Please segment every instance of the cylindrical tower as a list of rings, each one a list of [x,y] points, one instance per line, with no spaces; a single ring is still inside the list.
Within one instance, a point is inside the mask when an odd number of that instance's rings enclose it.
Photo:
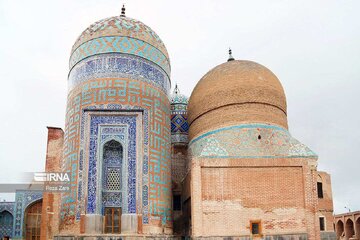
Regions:
[[[68,95],[66,115],[64,159],[64,168],[71,172],[71,192],[62,197],[62,233],[66,233],[66,229],[71,229],[71,232],[98,234],[109,233],[141,233],[146,234],[171,233],[171,180],[170,147],[170,104],[169,100],[170,80],[170,65],[168,53],[163,43],[156,33],[142,22],[125,17],[124,8],[122,15],[101,20],[93,24],[82,33],[73,46],[70,59],[70,72],[68,78]]]
[[[176,146],[181,145],[187,145],[188,143],[188,132],[189,128],[187,118],[187,109],[188,99],[189,98],[182,94],[181,93],[176,83],[172,96],[171,94],[171,143]]]
[[[184,199],[182,195],[183,189],[182,187],[184,178],[187,172],[187,164],[188,132],[189,126],[187,120],[187,109],[188,99],[185,95],[181,94],[177,84],[176,84],[173,92],[171,96],[171,137],[172,179],[173,207],[173,230],[174,234],[181,235],[186,235],[184,231],[184,226],[187,225],[189,219],[185,219],[184,213],[183,203]]]

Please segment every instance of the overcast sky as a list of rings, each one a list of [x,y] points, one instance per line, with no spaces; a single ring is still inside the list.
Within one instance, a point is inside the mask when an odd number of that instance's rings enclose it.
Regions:
[[[358,153],[360,146],[360,93],[360,0],[319,0],[315,1],[241,0],[190,0],[173,1],[126,0],[126,15],[140,20],[155,30],[165,43],[170,54],[172,69],[172,82],[178,82],[181,92],[189,96],[197,81],[209,70],[227,59],[227,49],[231,46],[234,58],[253,60],[271,69],[283,84],[287,96],[289,128],[292,135],[308,146],[319,155],[318,169],[331,173],[335,213],[346,212],[345,205],[352,210],[360,210],[360,159]],[[64,127],[69,53],[73,44],[81,32],[92,23],[103,18],[120,14],[123,1],[115,0],[0,0],[0,72],[1,88],[0,101],[1,105],[0,118],[1,127],[0,150],[0,182],[18,182],[23,172],[43,171],[46,156],[47,126]],[[14,199],[3,194],[0,198]]]

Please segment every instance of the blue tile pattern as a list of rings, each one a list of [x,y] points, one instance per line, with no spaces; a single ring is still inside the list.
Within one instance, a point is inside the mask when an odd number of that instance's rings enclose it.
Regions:
[[[280,157],[284,158],[311,157],[317,158],[316,154],[303,144],[293,138],[287,130],[277,126],[262,124],[257,124],[246,124],[231,126],[210,131],[192,140],[189,144],[190,155],[195,157],[216,158],[276,158]]]
[[[24,227],[23,225],[24,221],[24,216],[26,208],[31,204],[41,199],[42,199],[43,195],[42,192],[36,191],[17,190],[19,191],[16,191],[15,200],[15,220],[13,230],[14,235],[14,239],[20,238],[21,239],[24,235],[23,231]]]
[[[103,19],[92,24],[84,31],[82,33],[76,41],[72,49],[72,52],[85,42],[103,36],[126,36],[144,41],[150,44],[158,49],[168,58],[168,53],[164,44],[160,38],[151,28],[140,21],[128,17],[116,16]]]
[[[128,37],[122,36],[109,36],[105,37],[100,37],[89,41],[84,43],[75,50],[72,54],[70,58],[70,69],[74,67],[77,63],[86,58],[95,55],[99,54],[112,53],[116,53],[129,54],[143,58],[156,64],[164,70],[169,77],[170,75],[170,64],[168,58],[159,50],[150,44],[135,38]]]
[[[128,126],[128,139],[122,142],[128,145],[123,149],[128,149],[128,169],[126,169],[128,180],[126,184],[128,184],[128,192],[125,194],[128,200],[128,209],[123,210],[124,213],[136,213],[136,140],[136,117],[123,115],[124,116],[92,115],[90,122],[90,142],[88,182],[88,190],[87,213],[96,213],[96,205],[97,195],[97,181],[102,181],[96,178],[98,169],[97,162],[99,140],[106,141],[106,137],[110,137],[113,136],[108,134],[110,130],[107,128],[102,136],[99,130],[99,126],[112,124],[115,125],[124,124]],[[121,138],[120,130],[116,131],[114,130],[115,135]]]
[[[144,59],[124,54],[103,54],[100,56],[95,56],[79,63],[72,70],[69,75],[68,82],[68,89],[69,91],[80,84],[85,82],[94,78],[125,78],[144,81],[151,84],[156,87],[160,88],[162,91],[167,92],[170,87],[170,82],[169,78],[161,68]]]
[[[166,218],[169,225],[171,218],[171,190],[170,159],[170,105],[168,96],[170,85],[168,73],[153,60],[148,60],[128,48],[129,53],[122,51],[110,53],[105,45],[94,55],[90,55],[79,62],[71,69],[69,76],[69,87],[64,136],[64,158],[63,171],[71,171],[71,191],[63,195],[61,205],[62,225],[70,225],[79,220],[82,214],[89,214],[94,210],[98,211],[101,201],[101,197],[97,196],[95,201],[88,194],[91,179],[88,175],[89,154],[89,129],[90,123],[86,116],[89,111],[98,111],[117,114],[123,112],[128,113],[135,110],[142,113],[141,126],[141,145],[138,162],[142,162],[142,166],[136,166],[138,177],[142,177],[141,181],[133,178],[130,183],[141,182],[133,195],[122,194],[122,204],[128,204],[123,210],[131,213],[137,210],[143,217],[143,223],[147,224],[153,217],[162,216]],[[87,37],[95,40],[91,34],[84,37],[79,46],[90,41]],[[114,200],[105,197],[104,202],[108,203]],[[139,200],[138,204],[131,200],[136,196]],[[144,51],[151,51],[151,48],[138,49]],[[92,49],[83,49],[85,54]],[[121,44],[120,48],[126,48],[126,44]],[[107,41],[117,39],[103,38]],[[124,188],[129,186],[123,182]],[[74,51],[81,48],[76,47]],[[103,140],[100,137],[97,141]]]
[[[171,143],[174,144],[187,144],[188,142],[188,134],[189,126],[187,118],[187,109],[188,99],[185,95],[181,94],[178,88],[177,83],[174,90],[170,98],[171,106]]]
[[[0,202],[0,214],[2,214],[2,220],[4,224],[0,224],[0,239],[1,239],[5,236],[13,237],[13,230],[14,216],[14,212],[15,202]]]

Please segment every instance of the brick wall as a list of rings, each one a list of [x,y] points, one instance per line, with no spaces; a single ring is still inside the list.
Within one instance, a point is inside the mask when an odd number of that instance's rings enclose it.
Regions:
[[[322,182],[323,196],[323,198],[318,198],[318,216],[320,217],[324,217],[325,219],[325,231],[329,231],[334,232],[333,219],[333,202],[331,186],[331,178],[329,173],[318,171],[317,174],[318,174],[317,179],[318,182]]]
[[[45,240],[52,239],[54,235],[58,234],[59,230],[59,223],[60,197],[60,193],[44,192],[43,197],[42,209],[41,234],[41,240]],[[48,133],[47,148],[45,168],[45,172],[61,172],[61,164],[62,154],[64,139],[64,133],[62,129],[52,127],[48,127]]]
[[[194,237],[219,236],[250,236],[250,221],[255,220],[261,222],[262,234],[266,236],[274,235],[301,234],[306,233],[309,239],[319,239],[319,226],[316,215],[317,207],[315,159],[297,159],[293,158],[283,159],[232,159],[194,158],[192,163],[191,172],[191,205],[192,229]]]

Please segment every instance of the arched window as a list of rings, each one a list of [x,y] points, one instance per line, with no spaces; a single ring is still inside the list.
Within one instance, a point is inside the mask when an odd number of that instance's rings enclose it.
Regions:
[[[41,200],[34,203],[28,207],[25,211],[25,239],[28,240],[40,240],[40,230],[41,218],[42,202]]]
[[[3,232],[0,232],[0,235],[3,234],[3,236],[8,236],[8,237],[12,234],[13,220],[13,215],[9,212],[5,210],[6,211],[1,212],[0,215],[0,224],[1,228],[0,230]]]
[[[13,222],[13,218],[12,214],[5,210],[6,211],[1,212],[0,215],[0,226],[7,226],[11,225],[12,227]]]
[[[336,224],[336,231],[337,239],[340,239],[344,234],[344,225],[342,221],[340,219]]]
[[[358,217],[355,223],[355,228],[356,236],[359,240],[360,236],[360,217]]]
[[[354,234],[354,224],[352,220],[350,219],[349,218],[346,222],[345,229],[345,235],[346,239],[352,238]]]
[[[103,210],[105,217],[105,233],[120,233],[121,229],[121,218],[122,188],[122,172],[123,152],[123,148],[121,144],[114,140],[112,140],[104,144],[103,149],[103,181],[102,179],[103,186],[102,188]]]

